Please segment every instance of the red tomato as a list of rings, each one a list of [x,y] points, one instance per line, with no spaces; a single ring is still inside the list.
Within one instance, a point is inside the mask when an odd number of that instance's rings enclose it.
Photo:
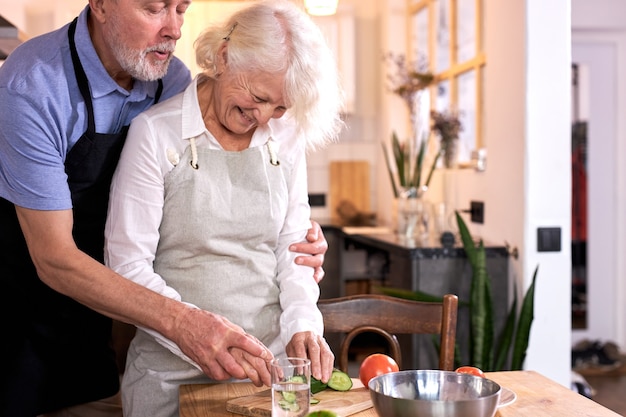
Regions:
[[[368,384],[371,379],[376,376],[392,372],[398,372],[399,368],[394,359],[387,355],[379,353],[375,353],[365,358],[360,367],[359,378],[365,387],[368,387]]]
[[[462,366],[458,368],[457,367],[456,372],[461,373],[465,373],[480,377],[485,378],[485,376],[484,372],[480,369],[476,367],[468,366]]]

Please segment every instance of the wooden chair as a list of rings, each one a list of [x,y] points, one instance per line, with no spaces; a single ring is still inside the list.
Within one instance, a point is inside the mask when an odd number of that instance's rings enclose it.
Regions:
[[[395,359],[402,370],[402,356],[396,334],[440,334],[439,369],[453,371],[458,303],[457,295],[450,294],[444,295],[442,303],[434,302],[420,302],[402,299],[385,295],[371,294],[363,294],[336,298],[319,300],[318,305],[324,318],[325,333],[346,333],[345,337],[341,342],[338,358],[338,368],[347,372],[348,364],[348,351],[351,343],[355,336],[362,333],[375,333],[383,336],[389,344],[391,357]]]

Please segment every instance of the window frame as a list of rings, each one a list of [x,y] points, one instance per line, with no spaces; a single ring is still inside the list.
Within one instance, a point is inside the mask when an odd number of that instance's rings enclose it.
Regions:
[[[483,0],[474,0],[474,52],[472,56],[460,63],[457,57],[458,51],[458,25],[459,13],[458,0],[411,0],[407,0],[407,8],[408,46],[409,52],[407,56],[417,59],[417,53],[424,54],[427,58],[430,71],[434,73],[434,82],[430,89],[430,108],[436,108],[437,90],[443,83],[448,83],[450,91],[449,98],[451,108],[446,110],[459,109],[459,77],[474,71],[474,87],[473,110],[475,114],[473,122],[473,146],[471,152],[485,147],[483,138],[484,100],[484,81],[486,61],[484,50],[483,24],[484,20]],[[449,11],[448,56],[448,68],[438,71],[436,67],[437,57],[437,28],[436,20],[438,13],[437,9],[442,1],[445,1]],[[415,39],[416,33],[414,23],[417,19],[417,15],[425,10],[427,17],[427,51],[419,51],[420,39]],[[470,167],[471,155],[458,156],[458,167]],[[465,128],[461,135],[466,138],[467,132]]]

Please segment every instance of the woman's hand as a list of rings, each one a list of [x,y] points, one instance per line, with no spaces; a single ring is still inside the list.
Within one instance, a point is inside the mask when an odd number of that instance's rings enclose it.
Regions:
[[[321,336],[315,334],[312,332],[309,331],[296,333],[286,347],[286,354],[291,357],[309,358],[311,361],[311,372],[312,376],[325,383],[329,380],[333,369],[335,357],[325,339]]]
[[[328,244],[324,236],[320,225],[311,219],[312,228],[308,230],[306,238],[307,242],[294,244],[290,245],[289,250],[298,253],[309,254],[312,256],[299,256],[295,258],[295,264],[307,266],[314,268],[313,277],[318,284],[323,278],[325,273],[322,266],[324,261],[324,256],[328,248]]]

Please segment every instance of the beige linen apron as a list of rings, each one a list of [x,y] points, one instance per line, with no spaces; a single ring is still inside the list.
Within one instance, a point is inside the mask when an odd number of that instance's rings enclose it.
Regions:
[[[160,230],[160,239],[154,264],[155,271],[181,294],[182,300],[196,305],[201,308],[224,316],[258,338],[267,346],[280,336],[280,317],[279,290],[276,280],[277,259],[274,253],[287,211],[288,203],[288,176],[292,171],[285,160],[275,165],[270,162],[270,154],[267,145],[238,152],[197,148],[198,169],[192,168],[190,146],[185,151],[180,162],[165,178],[164,210]],[[124,378],[124,411],[153,417],[178,415],[178,386],[181,382],[206,381],[199,370],[175,356],[142,331],[138,332],[129,349],[129,361]]]

